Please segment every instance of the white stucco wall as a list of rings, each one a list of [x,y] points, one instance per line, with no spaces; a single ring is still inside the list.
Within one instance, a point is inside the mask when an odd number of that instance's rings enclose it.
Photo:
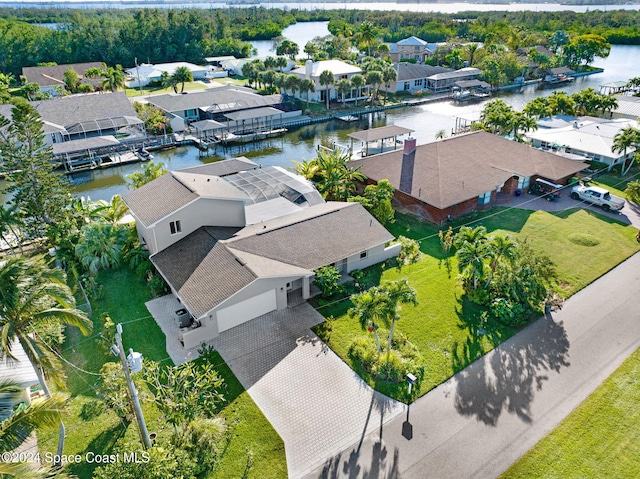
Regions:
[[[386,248],[384,244],[368,249],[367,254],[365,258],[361,258],[359,253],[348,258],[347,259],[347,263],[346,272],[348,273],[352,271],[362,269],[384,261],[398,255],[400,251],[400,244],[396,243]]]

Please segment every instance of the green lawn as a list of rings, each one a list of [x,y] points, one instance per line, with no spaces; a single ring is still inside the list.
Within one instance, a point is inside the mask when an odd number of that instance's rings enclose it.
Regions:
[[[595,478],[600,477],[625,479],[640,476],[640,407],[640,350],[637,350],[598,389],[569,415],[564,421],[501,476],[508,479],[527,478]]]
[[[640,168],[635,165],[625,177],[622,177],[618,174],[607,172],[599,175],[591,182],[595,185],[597,185],[607,189],[614,195],[619,197],[626,198],[624,191],[629,181],[636,180],[640,177]]]
[[[164,335],[143,304],[153,297],[146,286],[125,267],[100,273],[99,280],[104,286],[102,299],[92,301],[94,332],[87,338],[72,330],[68,331],[67,341],[63,347],[63,354],[68,360],[86,371],[97,372],[104,363],[115,359],[100,342],[98,334],[102,326],[99,315],[107,311],[113,320],[123,324],[123,338],[125,349],[131,348],[142,353],[145,358],[167,364],[172,364],[166,352]],[[253,465],[248,478],[275,478],[287,476],[286,462],[282,440],[221,358],[216,355],[217,371],[225,378],[226,387],[225,394],[226,404],[221,412],[229,428],[231,440],[219,467],[210,474],[211,478],[234,478],[242,476],[246,463],[248,450],[253,454]],[[95,389],[99,378],[67,367],[68,388],[72,398],[67,419],[67,435],[65,454],[83,454],[90,451],[108,454],[118,440],[139,441],[135,424],[123,425],[113,412],[100,410]],[[163,421],[157,408],[148,401],[142,401],[149,431],[158,433],[158,443],[166,442],[170,433],[169,426]],[[41,451],[55,451],[57,446],[57,430],[39,435]],[[91,479],[94,466],[83,461],[78,465],[69,466],[69,470],[81,479]],[[140,390],[144,392],[144,385],[138,383]]]
[[[515,333],[516,329],[507,327],[493,320],[483,326],[480,322],[481,308],[462,299],[463,291],[457,280],[458,271],[455,258],[446,258],[437,236],[439,227],[410,215],[396,214],[396,222],[389,227],[394,235],[403,235],[420,240],[421,249],[425,255],[420,262],[401,269],[391,268],[384,270],[379,266],[370,269],[374,284],[382,280],[408,279],[417,292],[419,303],[417,307],[403,306],[400,319],[396,325],[396,334],[404,334],[420,351],[427,363],[426,375],[417,392],[417,397],[424,394]],[[456,228],[462,224],[483,225],[491,232],[507,233],[520,239],[530,241],[536,249],[550,256],[557,265],[559,277],[559,289],[563,296],[568,296],[579,290],[640,249],[635,239],[636,229],[619,223],[604,215],[580,209],[575,209],[555,214],[514,209],[497,208],[483,213],[476,213],[450,225]],[[354,338],[368,334],[362,331],[357,321],[349,319],[346,313],[351,305],[351,301],[345,300],[317,307],[323,315],[337,318],[328,337],[328,345],[367,381],[379,391],[401,400],[405,399],[405,386],[375,380],[361,373],[347,353]],[[581,239],[592,236],[600,243],[594,246],[583,246]],[[327,337],[322,324],[315,328],[322,337]],[[477,334],[480,327],[486,328],[486,334]],[[381,340],[385,340],[386,332],[380,329]]]
[[[146,86],[148,87],[136,88],[126,88],[125,92],[128,97],[155,95],[170,93],[174,93],[174,89],[171,87],[164,88],[160,86],[152,87]],[[203,90],[207,88],[205,84],[199,81],[195,81],[193,82],[186,82],[184,86],[184,91],[190,91]],[[178,84],[178,92],[182,90],[181,84]]]

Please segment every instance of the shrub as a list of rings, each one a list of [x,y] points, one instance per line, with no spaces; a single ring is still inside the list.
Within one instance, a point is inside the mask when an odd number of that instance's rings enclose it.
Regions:
[[[370,372],[372,368],[378,359],[377,350],[375,344],[365,337],[361,337],[353,341],[349,349],[349,356],[360,365],[365,371]]]
[[[323,297],[328,297],[341,291],[341,288],[338,282],[341,276],[339,271],[334,266],[326,266],[316,269],[314,283],[321,291]]]
[[[383,353],[372,371],[375,376],[384,381],[399,382],[405,377],[405,364],[397,351],[391,350],[391,351]]]
[[[640,204],[640,180],[635,180],[628,183],[626,189],[624,190],[627,200],[636,204]]]
[[[599,238],[591,234],[585,233],[573,233],[568,235],[568,239],[573,243],[578,245],[590,247],[599,245],[601,241]]]
[[[415,263],[419,261],[422,257],[422,255],[418,241],[409,238],[404,236],[399,236],[397,241],[401,244],[400,252],[398,256],[398,262],[402,265],[407,265]]]

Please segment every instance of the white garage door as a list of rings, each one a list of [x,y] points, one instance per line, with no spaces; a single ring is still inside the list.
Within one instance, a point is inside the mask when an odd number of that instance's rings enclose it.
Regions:
[[[222,332],[262,315],[277,309],[276,294],[276,290],[271,290],[254,297],[220,310],[217,313],[219,332]]]

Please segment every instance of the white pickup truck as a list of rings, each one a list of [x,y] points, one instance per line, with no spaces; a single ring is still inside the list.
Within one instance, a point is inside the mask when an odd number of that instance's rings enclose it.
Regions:
[[[572,187],[571,198],[578,200],[583,200],[602,207],[603,211],[608,211],[613,210],[618,211],[622,209],[625,203],[623,199],[610,194],[609,191],[603,188],[595,186],[588,186],[580,184]]]

